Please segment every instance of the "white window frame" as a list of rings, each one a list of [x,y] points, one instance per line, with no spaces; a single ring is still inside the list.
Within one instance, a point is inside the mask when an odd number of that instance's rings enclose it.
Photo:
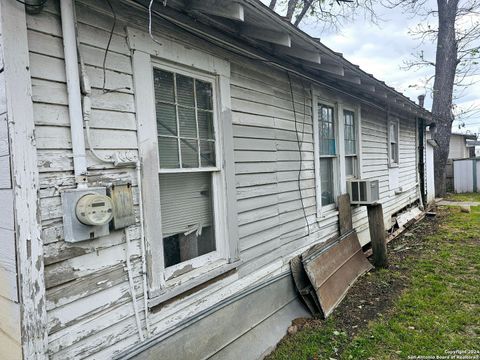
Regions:
[[[219,137],[218,115],[217,96],[218,89],[216,76],[195,71],[187,68],[174,65],[164,62],[157,58],[151,58],[152,66],[152,71],[155,69],[163,70],[169,72],[182,75],[209,83],[212,85],[212,89],[213,95],[212,95],[214,122],[215,155],[215,160],[216,166],[210,167],[186,168],[167,168],[159,169],[159,174],[163,173],[167,174],[176,173],[207,172],[221,171],[221,169],[218,165],[222,160],[222,147],[218,141]],[[179,146],[180,148],[180,141]]]
[[[343,166],[345,172],[345,176],[346,180],[355,179],[361,179],[361,132],[361,110],[359,106],[357,109],[349,106],[342,106],[342,121],[343,121],[341,129],[343,134],[343,150],[344,158],[352,156],[355,156],[354,175],[346,175],[346,168],[344,163]],[[345,111],[353,113],[354,119],[355,132],[356,140],[356,155],[347,155],[344,146],[345,138],[344,134],[345,130],[344,123],[344,115]]]
[[[336,213],[337,204],[336,203],[336,196],[338,196],[340,189],[340,167],[339,160],[341,156],[339,145],[339,107],[337,103],[321,98],[317,93],[313,92],[313,120],[314,142],[314,157],[315,175],[316,193],[317,215],[317,220],[319,221]],[[333,176],[334,198],[334,203],[324,206],[322,205],[321,196],[321,185],[320,162],[320,142],[319,129],[318,106],[320,104],[333,108],[334,116],[333,115],[335,133],[336,151],[333,162]]]
[[[218,165],[223,162],[223,149],[219,141],[219,126],[218,121],[219,115],[217,109],[217,95],[216,76],[205,74],[195,71],[166,63],[156,58],[151,57],[152,69],[158,69],[186,76],[207,82],[212,85],[213,120],[214,124],[215,150],[215,162],[216,166],[212,167],[184,168],[158,168],[159,175],[164,174],[182,174],[196,172],[206,172],[212,174],[212,198],[214,221],[215,250],[206,254],[191,259],[168,267],[164,267],[164,279],[167,284],[170,280],[174,280],[175,273],[180,272],[185,268],[198,269],[210,263],[220,260],[225,252],[224,247],[225,245],[223,240],[225,237],[222,224],[223,222],[219,214],[221,210],[222,194],[222,169]],[[161,252],[163,257],[163,246]],[[160,190],[160,200],[161,198],[161,188]]]
[[[149,34],[129,27],[127,31],[129,44],[132,51],[134,84],[140,160],[142,164],[142,194],[144,209],[148,283],[149,283],[149,305],[153,306],[180,294],[224,273],[233,269],[239,265],[238,242],[238,231],[233,152],[233,134],[231,116],[230,79],[230,66],[229,62],[167,38],[157,36],[155,42],[150,38]],[[155,99],[153,72],[154,67],[211,82],[214,94],[216,167],[192,169],[160,169],[157,138]],[[215,251],[175,265],[165,269],[163,251],[159,178],[159,173],[184,173],[193,171],[206,171],[212,173],[212,185],[216,247]]]
[[[387,138],[388,144],[387,142],[388,163],[389,167],[398,167],[400,162],[400,122],[398,118],[393,118],[389,117],[388,121],[387,130]],[[390,129],[392,124],[395,124],[397,129],[396,138],[395,140],[397,152],[396,151],[397,159],[392,159],[391,148],[391,133]]]

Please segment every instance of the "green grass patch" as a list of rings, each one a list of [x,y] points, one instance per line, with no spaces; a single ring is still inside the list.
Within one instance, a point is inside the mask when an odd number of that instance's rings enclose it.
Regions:
[[[480,202],[480,193],[462,193],[460,194],[450,193],[445,196],[445,200],[456,201],[475,202]]]
[[[351,329],[342,328],[337,311],[326,321],[316,321],[317,325],[305,328],[292,336],[287,336],[279,345],[275,352],[268,357],[269,360],[285,359],[370,359],[406,359],[410,356],[445,356],[449,351],[460,350],[477,351],[480,358],[480,207],[472,207],[472,213],[461,213],[457,207],[443,209],[439,211],[439,225],[436,233],[420,235],[421,249],[405,257],[401,263],[402,272],[391,270],[383,270],[372,273],[370,278],[375,283],[387,282],[401,275],[407,279],[407,285],[398,295],[384,314],[377,316],[353,336],[348,335]]]

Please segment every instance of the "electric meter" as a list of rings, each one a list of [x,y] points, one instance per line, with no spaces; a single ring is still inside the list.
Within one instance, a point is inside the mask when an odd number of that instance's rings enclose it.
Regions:
[[[94,194],[90,193],[81,197],[77,202],[75,210],[77,218],[82,224],[92,226],[99,226],[108,224],[112,220],[113,214],[113,205],[111,200],[108,196],[100,194]]]

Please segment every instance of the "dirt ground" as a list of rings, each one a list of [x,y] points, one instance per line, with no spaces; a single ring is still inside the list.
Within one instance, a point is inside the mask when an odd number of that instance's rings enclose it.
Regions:
[[[335,318],[336,326],[346,332],[346,336],[351,339],[368,325],[368,322],[380,316],[384,316],[394,301],[408,284],[409,278],[408,274],[409,269],[404,263],[405,257],[416,258],[423,247],[423,238],[436,231],[439,221],[438,217],[425,217],[424,219],[413,225],[388,244],[388,255],[389,261],[388,276],[382,276],[382,270],[375,269],[360,278],[348,292],[346,296],[332,314]],[[315,318],[300,318],[294,320],[289,332],[295,333],[302,330],[313,329],[324,326],[326,320]],[[342,352],[342,345],[339,343],[338,353]],[[372,276],[376,271],[380,276]],[[290,334],[284,338],[289,338]]]

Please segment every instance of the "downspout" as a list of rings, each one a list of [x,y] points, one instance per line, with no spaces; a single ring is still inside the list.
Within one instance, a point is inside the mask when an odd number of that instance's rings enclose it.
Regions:
[[[427,192],[426,188],[425,165],[426,150],[425,143],[425,121],[422,117],[417,117],[418,145],[417,152],[418,160],[417,164],[418,168],[417,175],[417,181],[420,185],[419,192],[420,190],[420,204],[425,212],[427,205]],[[424,103],[425,95],[418,95],[418,101],[420,107],[424,108]]]
[[[84,136],[83,120],[78,62],[74,6],[73,0],[60,0],[61,18],[64,52],[68,99],[72,149],[75,180],[78,188],[87,188],[87,181],[86,177],[87,171],[86,154]]]

